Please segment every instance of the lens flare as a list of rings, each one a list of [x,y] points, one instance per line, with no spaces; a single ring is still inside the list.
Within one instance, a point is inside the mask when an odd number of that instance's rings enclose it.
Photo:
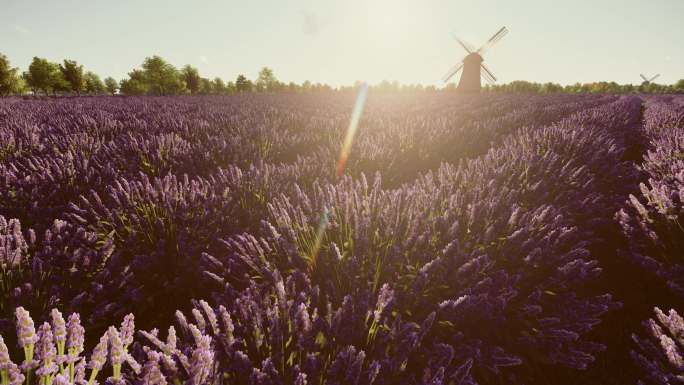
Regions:
[[[368,91],[368,84],[364,82],[360,87],[352,113],[349,126],[341,150],[336,169],[336,173],[337,179],[343,175],[346,162],[347,161],[364,107]],[[326,207],[321,216],[319,224],[316,232],[313,246],[311,251],[310,262],[310,269],[315,268],[318,254],[322,245],[323,238],[329,224],[328,218],[329,212]]]
[[[311,252],[310,263],[310,267],[311,269],[315,268],[316,263],[318,254],[322,245],[323,238],[329,224],[328,219],[328,210],[329,209],[325,208],[321,216],[319,224],[315,235],[314,244]]]
[[[353,142],[354,137],[358,128],[358,124],[364,108],[368,90],[368,84],[364,82],[359,90],[351,117],[350,123],[341,150],[336,169],[336,175],[338,178],[343,175],[345,166],[349,156]]]

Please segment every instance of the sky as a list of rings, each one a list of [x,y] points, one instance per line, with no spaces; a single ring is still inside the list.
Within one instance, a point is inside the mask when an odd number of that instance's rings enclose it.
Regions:
[[[639,74],[661,75],[657,82],[670,84],[684,77],[684,0],[360,0],[23,0],[0,0],[0,53],[7,55],[13,65],[25,70],[34,55],[54,61],[72,58],[103,77],[110,76],[121,79],[132,69],[140,66],[146,56],[159,55],[178,67],[189,64],[198,68],[202,76],[233,80],[240,72],[253,79],[262,67],[269,66],[281,81],[301,83],[305,80],[338,86],[363,81],[375,84],[383,80],[440,85],[442,76],[466,54],[453,37],[459,37],[478,47],[504,25],[511,31],[484,56],[485,63],[502,83],[518,80],[567,84],[578,82],[613,81],[621,83],[640,83]]]

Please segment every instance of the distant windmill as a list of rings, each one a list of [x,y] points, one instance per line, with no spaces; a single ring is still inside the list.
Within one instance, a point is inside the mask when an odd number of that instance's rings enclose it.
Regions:
[[[643,80],[642,86],[643,85],[648,85],[654,80],[660,76],[660,74],[657,74],[649,79],[650,78],[648,78],[642,74],[640,74],[640,76]]]
[[[463,92],[479,92],[481,88],[481,77],[485,79],[489,84],[493,84],[497,79],[493,74],[483,63],[482,55],[505,35],[509,32],[506,27],[503,27],[498,31],[483,45],[476,51],[469,45],[457,37],[455,37],[460,44],[468,53],[462,61],[450,69],[442,80],[446,83],[463,68],[463,70],[457,89]]]

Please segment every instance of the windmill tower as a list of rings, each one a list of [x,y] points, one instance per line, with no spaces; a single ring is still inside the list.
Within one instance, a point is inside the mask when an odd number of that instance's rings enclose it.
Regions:
[[[640,77],[643,79],[642,86],[646,86],[650,84],[654,80],[660,76],[660,74],[656,74],[656,75],[650,78],[648,78],[642,74],[640,74]]]
[[[458,42],[468,53],[461,62],[452,67],[443,78],[443,82],[447,82],[462,69],[462,74],[457,89],[462,92],[479,92],[481,88],[481,78],[484,78],[489,84],[493,84],[497,79],[493,74],[483,63],[482,55],[505,35],[509,32],[506,27],[503,27],[498,31],[483,45],[476,51],[468,44],[457,37],[455,37]]]

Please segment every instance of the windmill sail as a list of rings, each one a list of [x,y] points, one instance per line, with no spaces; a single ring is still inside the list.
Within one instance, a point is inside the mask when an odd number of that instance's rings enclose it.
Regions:
[[[445,82],[449,82],[447,81],[456,74],[459,70],[463,68],[463,62],[461,62],[450,69],[444,76],[442,80]]]
[[[497,79],[489,69],[482,63],[481,62],[481,67],[484,72],[483,73],[483,77],[491,84],[496,82],[498,80]]]
[[[458,42],[464,49],[464,50],[470,54],[471,53],[475,50],[474,49],[471,45],[466,42],[462,40],[458,37],[454,35],[454,39],[458,41]]]
[[[498,31],[479,49],[477,51],[478,54],[482,54],[488,50],[492,46],[507,34],[508,32],[507,28],[504,26]]]

